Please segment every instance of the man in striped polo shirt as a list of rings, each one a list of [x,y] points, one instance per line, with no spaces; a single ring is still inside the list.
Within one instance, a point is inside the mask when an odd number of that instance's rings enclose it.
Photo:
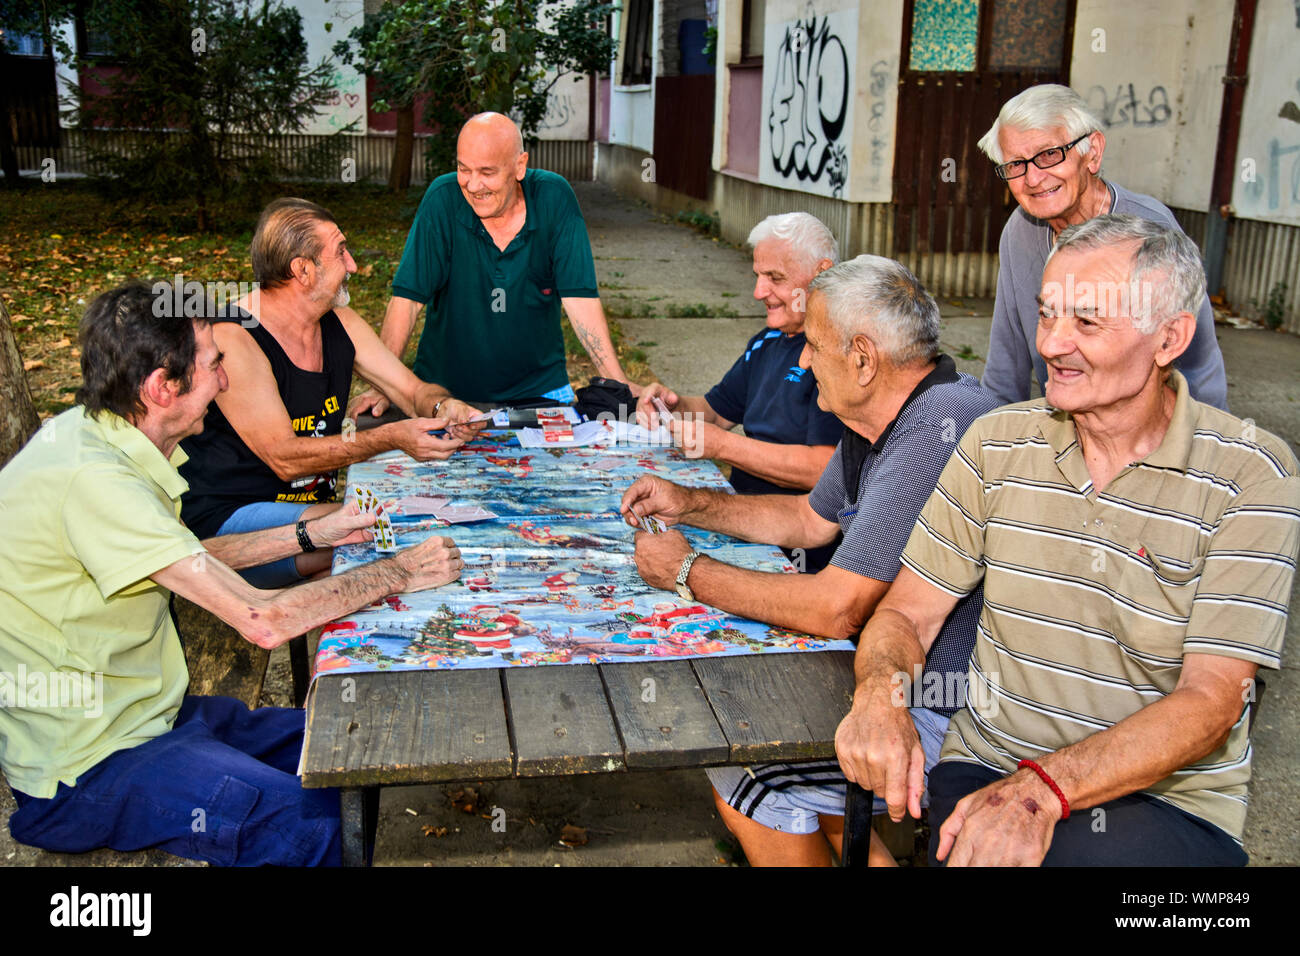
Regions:
[[[985,599],[970,674],[967,706],[951,720],[939,764],[929,773],[933,856],[952,865],[1240,865],[1250,766],[1248,707],[1258,666],[1278,668],[1300,535],[1300,478],[1294,453],[1276,436],[1189,397],[1186,379],[1171,366],[1192,339],[1204,278],[1197,248],[1183,233],[1136,217],[1107,215],[1063,231],[1044,271],[1036,346],[1049,368],[1045,399],[1008,406],[978,420],[963,437],[908,541],[902,570],[862,634],[854,706],[837,733],[837,753],[847,776],[884,795],[894,818],[919,809],[922,750],[906,711],[890,702],[892,674],[911,672],[958,599],[983,583]]]

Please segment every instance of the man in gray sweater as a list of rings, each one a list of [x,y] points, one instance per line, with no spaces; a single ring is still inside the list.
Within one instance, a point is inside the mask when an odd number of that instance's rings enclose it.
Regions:
[[[1029,88],[1005,103],[993,125],[978,144],[1020,205],[1005,225],[999,244],[1000,266],[987,363],[981,384],[1007,404],[1029,400],[1031,373],[1040,384],[1046,380],[1046,366],[1034,347],[1039,310],[1038,297],[1045,263],[1061,229],[1107,213],[1131,214],[1177,229],[1181,228],[1168,208],[1150,196],[1134,193],[1100,177],[1105,141],[1100,122],[1077,93],[1065,86],[1045,84]],[[1227,410],[1226,375],[1214,327],[1212,308],[1207,295],[1201,302],[1192,343],[1175,364],[1187,379],[1193,399]]]

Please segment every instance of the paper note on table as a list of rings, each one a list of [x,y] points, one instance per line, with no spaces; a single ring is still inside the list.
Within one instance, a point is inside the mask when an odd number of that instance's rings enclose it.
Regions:
[[[477,506],[451,506],[443,507],[434,512],[434,516],[449,523],[461,523],[491,519],[498,517],[495,513]]]
[[[444,496],[407,496],[394,501],[390,507],[393,512],[409,516],[436,514],[438,510],[448,505],[451,499]]]
[[[615,423],[603,421],[592,421],[574,425],[572,429],[572,439],[561,443],[546,440],[546,430],[539,428],[524,428],[517,431],[517,437],[521,448],[573,447],[613,443],[616,439]]]

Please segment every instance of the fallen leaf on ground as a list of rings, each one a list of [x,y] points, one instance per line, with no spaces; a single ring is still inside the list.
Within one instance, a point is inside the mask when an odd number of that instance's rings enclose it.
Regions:
[[[56,349],[66,348],[71,346],[71,340],[67,338],[63,338],[51,345],[49,348]]]
[[[570,847],[579,847],[587,844],[588,840],[587,833],[585,828],[569,824],[565,824],[562,830],[559,842],[563,845]]]
[[[26,360],[23,365],[24,371],[31,371],[45,368],[44,362],[40,360]]]
[[[426,837],[431,836],[442,838],[448,833],[448,829],[445,827],[426,824],[421,827],[423,833]]]

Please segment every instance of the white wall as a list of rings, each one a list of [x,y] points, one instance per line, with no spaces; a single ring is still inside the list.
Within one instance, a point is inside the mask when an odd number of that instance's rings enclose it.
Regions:
[[[1227,0],[1077,0],[1070,85],[1084,97],[1103,120],[1107,142],[1103,174],[1126,188],[1155,197],[1167,205],[1202,210],[1208,208],[1215,157],[1225,69],[1232,26],[1233,1]]]
[[[1232,202],[1238,217],[1300,226],[1300,13],[1291,0],[1260,0],[1257,10],[1237,155],[1238,165]]]
[[[760,168],[761,183],[859,202],[879,202],[891,199],[902,0],[829,0],[815,9],[800,0],[767,0],[765,30]],[[841,133],[831,145],[835,159],[824,168],[821,157],[828,140],[821,116],[837,117],[844,86],[849,89]],[[782,173],[793,157],[793,169]]]
[[[308,43],[307,64],[314,66],[326,57],[333,63],[335,95],[324,111],[319,111],[302,132],[314,134],[333,133],[355,120],[354,134],[366,135],[366,99],[365,78],[355,67],[341,65],[332,56],[332,46],[362,24],[363,17],[363,0],[291,0],[302,16],[304,37]]]

